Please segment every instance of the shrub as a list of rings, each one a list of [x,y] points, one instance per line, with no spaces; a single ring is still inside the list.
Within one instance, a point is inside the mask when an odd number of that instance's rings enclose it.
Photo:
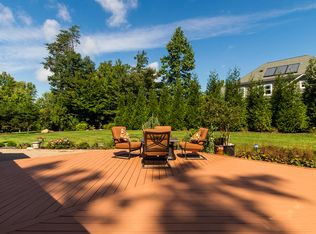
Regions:
[[[21,149],[25,149],[32,146],[31,145],[30,143],[21,143],[17,146]]]
[[[76,148],[81,149],[89,149],[90,147],[90,145],[86,142],[82,142],[78,144],[77,143]]]
[[[0,142],[0,147],[5,147],[5,143],[4,142]]]
[[[89,125],[88,130],[95,130],[95,126],[91,125]]]
[[[311,149],[286,148],[274,146],[266,146],[261,148],[261,149],[257,151],[253,151],[247,150],[245,151],[241,151],[236,154],[236,157],[249,159],[254,160],[258,160],[270,162],[275,162],[283,164],[287,164],[292,165],[306,167],[316,168],[316,159],[314,153]]]
[[[7,147],[16,147],[17,145],[18,144],[12,141],[7,141],[6,144]]]
[[[114,148],[114,144],[112,140],[111,142],[104,142],[106,143],[102,142],[97,142],[92,145],[91,148],[96,149],[110,149]]]
[[[67,138],[64,138],[60,139],[50,140],[47,145],[47,148],[52,149],[67,149],[72,148],[74,147],[74,143]]]
[[[146,122],[142,124],[142,129],[152,129],[156,126],[160,125],[158,118],[152,115]]]
[[[114,123],[107,123],[109,124],[105,124],[101,127],[106,130],[110,129],[115,126],[117,125]]]
[[[82,123],[78,123],[75,127],[75,130],[78,131],[83,131],[88,129],[89,125],[85,122],[80,122]]]

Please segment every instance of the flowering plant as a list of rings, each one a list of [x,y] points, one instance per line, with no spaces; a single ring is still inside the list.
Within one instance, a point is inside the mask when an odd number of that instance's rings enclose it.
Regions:
[[[47,148],[54,149],[66,149],[74,147],[74,143],[67,138],[62,138],[60,139],[50,140],[47,145]]]

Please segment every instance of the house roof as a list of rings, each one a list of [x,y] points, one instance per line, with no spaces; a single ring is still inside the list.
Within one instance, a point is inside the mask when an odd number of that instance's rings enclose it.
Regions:
[[[299,64],[298,70],[295,72],[291,74],[293,74],[297,77],[305,73],[307,67],[310,59],[315,58],[314,56],[306,55],[302,55],[304,56],[299,56],[285,59],[268,62],[260,66],[253,71],[249,73],[240,79],[241,84],[245,84],[249,83],[252,79],[255,80],[271,81],[275,79],[277,75],[265,76],[267,69],[272,68],[276,68],[281,66],[295,64]]]

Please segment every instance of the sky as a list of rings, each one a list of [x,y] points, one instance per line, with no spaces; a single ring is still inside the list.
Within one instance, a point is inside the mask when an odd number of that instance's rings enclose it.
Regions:
[[[36,85],[39,97],[50,89],[47,79],[49,72],[42,67],[42,63],[47,54],[45,43],[53,42],[60,29],[67,29],[74,25],[79,25],[81,34],[80,43],[76,50],[84,56],[90,56],[97,66],[104,61],[121,59],[125,63],[135,65],[134,57],[138,51],[146,50],[149,60],[149,66],[159,69],[161,57],[167,54],[166,46],[176,28],[180,25],[192,45],[195,54],[196,66],[194,71],[197,75],[203,90],[205,89],[209,73],[214,70],[218,72],[221,79],[225,79],[230,68],[236,67],[240,68],[241,76],[245,75],[264,63],[275,60],[298,56],[307,54],[316,56],[316,0],[178,0],[28,0],[0,0],[0,72],[4,71],[12,75],[16,80],[31,82]]]

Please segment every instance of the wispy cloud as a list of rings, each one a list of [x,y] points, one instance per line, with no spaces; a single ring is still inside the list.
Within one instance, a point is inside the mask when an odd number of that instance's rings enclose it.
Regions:
[[[80,48],[81,52],[87,55],[98,55],[103,53],[129,51],[163,47],[170,38],[176,27],[181,26],[190,40],[198,40],[208,38],[242,33],[259,28],[267,24],[270,24],[274,19],[278,19],[284,16],[298,12],[307,11],[316,9],[316,4],[310,4],[294,8],[274,10],[264,12],[260,12],[252,14],[238,15],[231,15],[214,17],[196,18],[184,20],[167,24],[159,25],[145,28],[131,29],[124,32],[102,33],[88,35],[84,35],[81,40],[81,44]],[[100,2],[108,2],[106,1],[96,0]]]
[[[9,25],[11,24],[15,21],[14,18],[13,14],[10,8],[5,6],[4,5],[0,3],[0,25]]]
[[[44,36],[47,41],[52,41],[58,33],[60,29],[60,25],[56,20],[52,19],[47,19],[44,23],[42,27],[42,31]]]
[[[0,5],[0,72],[5,71],[11,73],[25,71],[31,71],[35,72],[41,65],[40,64],[47,53],[46,49],[44,44],[54,39],[60,28],[60,24],[54,19],[47,19],[42,25],[36,26],[32,26],[32,18],[23,11],[14,12],[8,7],[1,4]],[[41,72],[42,77],[47,73]]]
[[[29,16],[26,12],[22,11],[19,11],[17,14],[18,19],[24,24],[24,25],[29,26],[31,25],[33,20],[32,20],[31,16]]]
[[[138,4],[136,0],[95,0],[96,2],[100,4],[103,9],[107,12],[109,12],[113,15],[107,20],[107,24],[111,27],[117,27],[123,25],[127,23],[127,18],[126,20],[128,10],[131,9],[136,8]]]
[[[57,6],[58,11],[57,16],[64,21],[69,22],[71,21],[71,17],[69,12],[65,4],[58,3]]]
[[[276,24],[281,20],[288,19],[288,15],[307,11],[316,10],[316,4],[311,4],[294,8],[280,9],[250,14],[238,15],[224,15],[215,17],[193,18],[175,22],[148,27],[138,28],[131,28],[122,32],[111,32],[91,34],[86,34],[82,33],[81,44],[79,48],[80,52],[86,55],[101,55],[105,53],[128,51],[136,51],[144,49],[159,48],[165,46],[177,26],[181,26],[190,40],[197,40],[214,37],[244,33],[255,32],[260,29]],[[0,67],[1,71],[13,72],[18,71],[33,71],[36,76],[39,80],[44,81],[49,73],[42,68],[40,64],[45,56],[47,56],[47,52],[44,44],[54,39],[56,35],[62,27],[58,21],[54,19],[47,19],[40,25],[35,25],[22,20],[18,13],[13,12],[10,8],[0,3]],[[127,10],[113,10],[117,8],[114,6],[108,11],[112,13],[112,25],[126,24],[126,20]],[[123,4],[129,4],[129,7],[123,6],[127,9],[137,6],[137,1],[117,1]],[[95,0],[101,3],[106,4],[113,1],[107,0]],[[155,67],[159,65],[157,62],[149,66]]]

